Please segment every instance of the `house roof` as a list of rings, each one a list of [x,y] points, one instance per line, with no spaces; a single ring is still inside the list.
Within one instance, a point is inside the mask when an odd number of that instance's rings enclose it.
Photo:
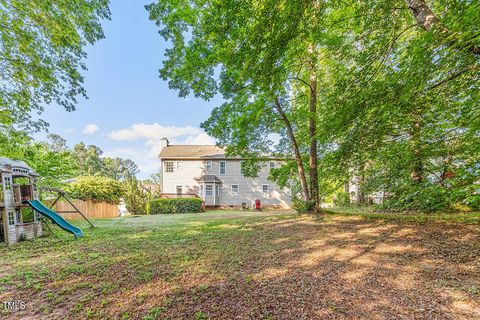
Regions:
[[[222,183],[222,179],[221,181],[217,176],[213,175],[205,175],[201,177],[197,180],[200,182],[212,183],[213,182],[218,183]]]
[[[180,158],[201,159],[208,159],[212,158],[217,159],[221,159],[226,158],[225,150],[223,148],[212,145],[170,145],[163,148],[160,153],[160,158],[171,158],[176,159]]]

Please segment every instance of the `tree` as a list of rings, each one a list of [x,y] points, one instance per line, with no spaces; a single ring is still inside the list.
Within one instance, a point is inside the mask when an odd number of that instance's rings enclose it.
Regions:
[[[23,157],[21,159],[31,166],[39,176],[38,181],[40,185],[52,187],[58,187],[62,185],[65,180],[75,177],[77,174],[77,168],[75,164],[71,162],[70,153],[68,150],[59,151],[52,149],[51,145],[45,142],[35,142],[25,148]]]
[[[147,214],[147,206],[150,200],[152,200],[156,195],[153,190],[148,189],[143,187],[142,182],[139,181],[133,176],[127,177],[124,181],[124,194],[123,198],[126,206],[127,211],[133,214]]]
[[[227,146],[227,152],[244,156],[254,160],[262,160],[262,153],[275,151],[269,138],[271,133],[283,134],[290,142],[291,148],[289,153],[295,160],[303,198],[307,202],[311,197],[319,208],[317,164],[317,142],[316,121],[317,93],[316,86],[318,73],[317,56],[319,47],[315,39],[315,30],[312,26],[324,10],[318,2],[266,1],[241,1],[231,0],[226,2],[194,1],[187,4],[174,1],[163,1],[147,6],[151,19],[156,21],[162,36],[174,45],[166,51],[167,60],[160,72],[162,77],[169,80],[170,87],[179,91],[181,97],[193,92],[196,96],[209,99],[219,92],[227,102],[213,112],[212,117],[201,126]],[[300,151],[303,147],[296,136],[299,125],[289,118],[298,118],[300,112],[310,119],[308,141],[300,141],[309,145],[309,183],[306,177],[305,163]],[[310,103],[301,107],[290,102],[289,88],[296,82],[305,83],[310,89]],[[238,118],[233,125],[228,125],[226,119]],[[191,40],[185,40],[191,33]],[[284,123],[280,127],[278,121]]]
[[[156,22],[163,37],[172,43],[160,74],[181,97],[191,93],[207,100],[220,93],[226,102],[214,109],[210,118],[201,126],[231,153],[251,159],[251,174],[255,173],[255,161],[261,161],[264,153],[273,152],[285,158],[285,170],[278,171],[273,177],[283,182],[295,163],[295,174],[304,200],[314,200],[318,206],[319,198],[337,190],[354,178],[360,187],[358,201],[369,202],[369,194],[381,192],[398,201],[399,206],[407,209],[437,207],[431,199],[439,199],[441,194],[444,208],[456,202],[472,202],[474,182],[480,178],[473,164],[479,161],[478,148],[472,148],[471,142],[479,140],[479,64],[477,50],[480,40],[476,23],[480,18],[479,5],[469,1],[438,1],[408,0],[364,1],[355,0],[322,2],[318,1],[191,1],[183,4],[172,0],[149,5],[150,18]],[[279,145],[273,146],[270,136],[274,132],[283,138]]]
[[[120,180],[135,176],[139,172],[137,164],[133,161],[129,159],[102,157],[103,151],[98,146],[92,145],[86,146],[82,141],[74,146],[72,153],[72,161],[78,166],[80,175],[93,176],[103,176],[111,178],[115,180]]]
[[[98,146],[92,145],[86,146],[82,141],[74,146],[72,153],[72,159],[79,169],[79,174],[82,175],[87,176],[102,175],[103,171],[103,163],[101,157],[103,152]]]
[[[326,161],[321,165],[326,166],[324,177],[333,176],[327,172],[343,175],[338,167],[348,168],[349,178],[358,176],[364,193],[382,192],[389,196],[388,202],[398,209],[418,209],[425,210],[450,208],[454,205],[471,202],[474,193],[464,191],[466,185],[472,187],[479,176],[472,167],[472,162],[479,161],[478,152],[465,146],[473,140],[478,141],[478,126],[469,120],[478,118],[479,84],[478,57],[474,49],[480,43],[474,22],[479,18],[478,6],[464,1],[436,1],[434,8],[443,15],[432,17],[432,6],[425,1],[391,1],[362,3],[353,0],[349,10],[340,9],[331,11],[335,21],[348,21],[350,26],[340,28],[342,40],[338,51],[347,68],[338,68],[333,77],[336,84],[328,94],[330,105],[342,106],[332,112],[320,112],[324,126],[320,133],[327,144],[334,142],[337,147],[329,152],[330,165]],[[428,27],[422,23],[431,23]]]
[[[63,152],[68,150],[67,143],[66,145],[66,140],[57,134],[48,134],[47,137],[48,142],[52,150],[56,152]]]
[[[0,5],[0,72],[2,80],[0,84],[0,135],[7,135],[19,129],[29,131],[45,128],[48,124],[41,120],[34,120],[31,116],[32,112],[42,113],[45,105],[54,102],[70,111],[74,110],[78,96],[87,97],[83,84],[84,76],[80,73],[85,69],[84,60],[86,56],[84,47],[104,37],[100,20],[109,18],[108,0],[50,1],[29,1],[1,0]]]
[[[3,156],[24,161],[39,175],[38,182],[39,185],[55,187],[61,186],[63,181],[75,177],[78,172],[78,168],[71,160],[70,150],[65,145],[65,140],[57,135],[48,135],[48,142],[36,142],[25,136],[20,136],[18,140],[15,140],[10,137],[5,145],[1,145],[0,149]]]
[[[139,172],[138,167],[136,163],[129,159],[115,158],[107,158],[102,158],[103,166],[103,175],[117,180],[127,179],[128,178],[133,177]]]

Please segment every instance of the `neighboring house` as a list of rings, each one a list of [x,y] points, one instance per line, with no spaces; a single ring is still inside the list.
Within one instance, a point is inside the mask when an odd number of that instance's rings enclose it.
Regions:
[[[254,200],[259,199],[264,207],[289,208],[291,204],[290,191],[279,187],[276,183],[268,180],[270,169],[279,166],[280,162],[274,159],[265,163],[255,178],[245,177],[242,173],[241,165],[242,159],[238,158],[227,158],[224,149],[210,145],[169,145],[168,139],[162,137],[162,150],[160,154],[162,178],[161,187],[163,197],[180,197],[197,196],[202,198],[207,206],[232,207],[240,207],[244,203],[249,206]]]

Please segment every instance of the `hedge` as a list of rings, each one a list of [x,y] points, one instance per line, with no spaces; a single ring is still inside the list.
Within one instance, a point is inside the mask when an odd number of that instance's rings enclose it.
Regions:
[[[202,200],[199,198],[161,198],[152,200],[148,203],[147,212],[149,214],[157,214],[180,213],[194,213],[201,212],[202,208]]]
[[[69,196],[75,199],[86,200],[90,200],[96,202],[105,202],[113,204],[118,204],[123,194],[123,188],[121,183],[110,178],[99,176],[83,176],[75,179],[75,181],[66,185],[64,189]]]

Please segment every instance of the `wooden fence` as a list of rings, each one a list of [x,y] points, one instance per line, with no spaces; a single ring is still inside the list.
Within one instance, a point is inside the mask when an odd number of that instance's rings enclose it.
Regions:
[[[106,203],[107,202],[99,202],[76,200],[72,200],[73,204],[88,218],[111,218],[119,216],[119,210],[118,205]],[[58,211],[74,211],[73,207],[67,202],[63,200],[59,200],[55,205],[55,210],[63,217],[67,219],[71,219],[75,220],[79,219],[83,219],[81,215],[77,213],[63,213]]]

